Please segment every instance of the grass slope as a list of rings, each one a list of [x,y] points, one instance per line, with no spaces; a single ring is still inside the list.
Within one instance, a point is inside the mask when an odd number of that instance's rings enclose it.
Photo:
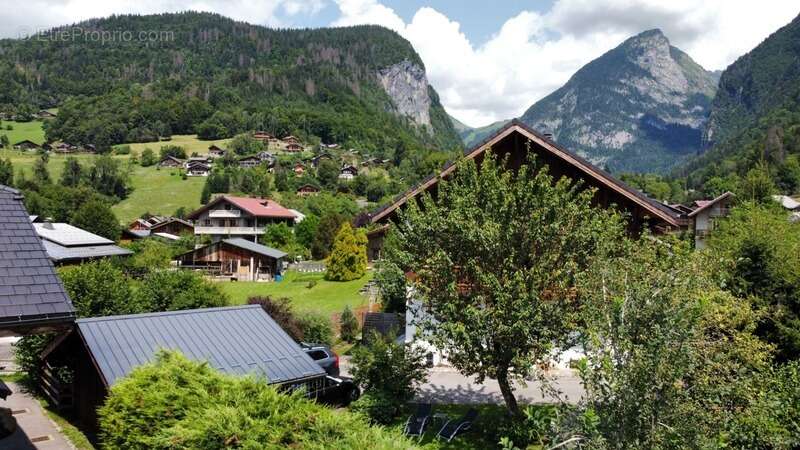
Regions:
[[[42,126],[43,122],[41,121],[22,122],[8,121],[2,121],[0,128],[0,135],[4,134],[8,136],[9,140],[12,145],[23,140],[30,140],[40,145],[45,142],[45,135]],[[6,130],[7,125],[12,125],[13,130]]]
[[[193,153],[204,154],[208,154],[208,148],[212,145],[216,145],[222,148],[226,148],[231,139],[209,140],[199,140],[196,135],[173,135],[170,141],[160,141],[141,143],[123,144],[130,146],[131,150],[140,154],[145,148],[149,148],[157,154],[162,146],[175,145],[183,147],[189,156]]]
[[[340,313],[346,305],[354,309],[368,304],[368,298],[360,294],[359,290],[373,277],[371,272],[360,279],[348,282],[334,282],[325,280],[322,273],[301,273],[294,271],[289,271],[282,282],[269,283],[249,282],[224,282],[219,286],[229,295],[232,304],[244,304],[250,296],[257,296],[287,297],[291,299],[296,312],[314,312],[328,317]],[[316,283],[312,288],[307,287],[311,281]]]
[[[152,214],[171,215],[180,207],[185,207],[187,211],[191,211],[199,207],[201,194],[205,181],[205,177],[190,177],[185,180],[181,179],[181,171],[176,169],[158,169],[154,167],[144,167],[136,166],[131,175],[131,182],[134,188],[133,192],[123,201],[113,206],[113,210],[120,222],[127,223],[147,212]]]

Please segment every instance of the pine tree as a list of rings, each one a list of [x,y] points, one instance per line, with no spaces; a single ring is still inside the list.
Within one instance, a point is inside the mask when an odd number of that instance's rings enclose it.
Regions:
[[[363,230],[353,230],[349,223],[345,222],[341,226],[335,238],[332,251],[327,263],[326,279],[333,281],[349,281],[361,278],[366,272],[367,259],[366,250],[367,239]]]
[[[359,327],[358,321],[349,306],[346,306],[343,311],[340,317],[340,335],[343,340],[349,343],[355,342]]]

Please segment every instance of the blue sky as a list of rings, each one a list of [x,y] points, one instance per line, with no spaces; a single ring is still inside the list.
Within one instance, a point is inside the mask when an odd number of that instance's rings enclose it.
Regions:
[[[188,10],[211,11],[239,20],[261,25],[280,27],[312,27],[375,24],[391,28],[410,41],[425,63],[428,80],[437,91],[448,113],[469,125],[481,126],[497,120],[519,116],[532,104],[564,84],[576,70],[632,36],[648,29],[660,27],[673,45],[683,50],[708,70],[723,69],[800,13],[800,2],[785,0],[596,0],[499,0],[495,1],[403,0],[24,0],[0,0],[3,21],[0,37],[17,37],[37,30],[107,15],[128,13],[147,14]]]

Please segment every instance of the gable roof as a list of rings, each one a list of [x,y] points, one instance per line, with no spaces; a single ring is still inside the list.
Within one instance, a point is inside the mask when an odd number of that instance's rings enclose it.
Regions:
[[[74,310],[69,298],[36,232],[22,201],[23,197],[19,191],[0,185],[0,335],[28,332],[39,328],[63,324],[72,322],[75,316]]]
[[[180,218],[175,217],[171,217],[166,219],[151,226],[149,229],[154,232],[160,228],[176,222],[191,228],[194,228],[194,225],[190,222]]]
[[[216,198],[204,206],[188,215],[187,218],[192,219],[197,219],[203,212],[224,201],[228,202],[252,216],[268,218],[277,218],[294,219],[295,215],[275,201],[261,198],[240,197],[224,195]]]
[[[733,193],[728,191],[720,195],[712,200],[703,200],[695,201],[698,207],[688,214],[688,217],[693,217],[705,210],[710,208],[717,203],[723,200],[734,197]]]
[[[464,152],[464,158],[473,159],[483,154],[498,142],[515,133],[536,144],[545,151],[573,166],[587,177],[595,180],[642,208],[654,217],[658,218],[672,226],[678,227],[681,223],[681,215],[676,211],[661,203],[649,198],[641,192],[631,187],[574,153],[564,148],[540,134],[517,119],[513,120],[481,142]],[[440,173],[429,177],[397,197],[390,203],[370,214],[369,222],[376,223],[389,215],[413,198],[429,189],[443,178],[448,176],[454,172],[457,165],[449,162]]]
[[[99,245],[111,245],[115,242],[87,231],[69,224],[44,222],[45,223],[34,223],[37,234],[44,239],[66,247],[76,246]]]
[[[81,319],[76,322],[78,331],[106,386],[111,386],[138,366],[152,361],[155,354],[159,349],[178,350],[191,360],[206,361],[217,370],[232,375],[254,375],[264,377],[271,383],[284,383],[325,376],[325,372],[300,347],[259,305],[238,306]]]
[[[178,164],[183,164],[183,161],[175,157],[170,155],[165,155],[159,162],[159,164],[169,161],[171,161]]]
[[[231,238],[229,239],[224,239],[223,242],[230,245],[253,252],[259,254],[277,259],[279,259],[287,256],[288,254],[279,250],[266,246],[241,238]]]

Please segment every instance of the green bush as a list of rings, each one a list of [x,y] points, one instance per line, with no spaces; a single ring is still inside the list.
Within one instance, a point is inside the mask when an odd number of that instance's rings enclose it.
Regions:
[[[398,433],[370,426],[358,415],[334,411],[296,395],[283,395],[260,379],[223,375],[204,363],[191,362],[180,354],[161,352],[153,363],[139,367],[112,387],[105,405],[99,410],[101,443],[105,449],[219,449],[223,448],[268,449],[288,448],[331,449],[413,449],[417,447]]]
[[[192,272],[178,270],[180,271],[157,271],[150,273],[144,277],[139,288],[140,301],[151,311],[166,311],[224,306],[228,304],[228,299],[218,286],[205,280],[200,276]]]
[[[398,403],[381,392],[370,392],[363,395],[357,400],[350,405],[350,409],[354,412],[361,414],[376,424],[387,425],[392,423],[398,412]]]
[[[343,340],[350,343],[355,342],[359,329],[359,323],[349,306],[346,306],[343,311],[340,317],[340,335]]]
[[[333,342],[333,330],[329,319],[320,315],[312,313],[307,313],[299,318],[299,324],[303,334],[303,341],[311,343],[322,343],[330,346]]]
[[[327,260],[327,269],[325,275],[325,279],[335,281],[349,281],[361,278],[366,273],[367,261],[366,249],[367,239],[363,230],[359,229],[353,230],[349,223],[345,222],[341,226],[335,237],[331,253]]]

